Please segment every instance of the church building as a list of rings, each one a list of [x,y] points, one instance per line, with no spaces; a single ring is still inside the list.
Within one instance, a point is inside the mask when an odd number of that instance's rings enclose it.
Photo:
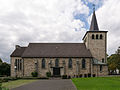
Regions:
[[[38,73],[38,77],[46,77],[46,73],[49,72],[50,72],[53,77],[55,76],[59,76],[66,75],[69,77],[93,77],[104,76],[108,75],[107,56],[106,57],[107,45],[107,31],[103,31],[99,30],[95,13],[95,11],[94,10],[91,23],[89,31],[87,31],[82,40],[83,40],[83,43],[29,43],[29,45],[25,47],[23,47],[18,45],[17,44],[15,49],[10,56],[11,58],[11,76],[13,77],[17,76],[18,77],[22,77],[31,76],[32,71],[33,72],[37,72]]]

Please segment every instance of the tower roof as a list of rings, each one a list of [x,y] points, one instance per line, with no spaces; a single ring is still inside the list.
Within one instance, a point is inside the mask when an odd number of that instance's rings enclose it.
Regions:
[[[96,17],[95,12],[95,10],[94,10],[91,23],[90,27],[90,31],[99,31],[99,27],[98,26]]]

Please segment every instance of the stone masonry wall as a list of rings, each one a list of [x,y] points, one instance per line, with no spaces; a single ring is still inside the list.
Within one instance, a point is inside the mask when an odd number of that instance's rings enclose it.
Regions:
[[[21,77],[23,76],[23,68],[22,66],[22,70],[17,71],[19,70],[15,70],[15,60],[18,59],[23,59],[20,57],[11,57],[11,77],[16,77],[14,76]]]
[[[101,59],[104,59],[106,63],[106,50],[107,46],[106,48],[107,42],[106,43],[107,39],[106,34],[105,32],[88,32],[84,40],[85,43],[87,48],[90,49],[91,52],[93,57],[101,61],[103,60]],[[103,39],[99,39],[92,39],[92,33],[93,35],[94,33],[95,37],[96,38],[96,34],[98,34],[100,36],[101,33],[103,35]]]
[[[102,67],[102,71],[100,71],[100,65],[94,65],[93,68],[93,74],[95,74],[97,76],[107,76],[108,74],[108,66],[107,65],[103,65]]]
[[[78,75],[82,74],[83,78],[85,74],[96,74],[96,76],[103,76],[108,74],[108,70],[107,66],[103,66],[103,69],[101,73],[99,68],[101,67],[98,65],[99,66],[95,65],[93,66],[91,63],[91,59],[89,58],[85,58],[86,62],[86,68],[83,69],[82,66],[82,58],[72,58],[72,68],[69,68],[68,65],[69,58],[58,58],[59,60],[59,67],[61,67],[60,72],[61,76],[63,75],[67,75],[73,77],[77,75]],[[37,70],[36,69],[35,63],[37,63],[38,66],[37,67],[38,76],[41,77],[46,77],[46,72],[49,72],[50,71],[53,76],[53,68],[50,67],[53,67],[55,67],[55,62],[56,58],[45,58],[45,68],[42,68],[42,58],[22,58],[22,60],[24,60],[23,64],[22,62],[23,67],[21,71],[19,71],[15,72],[14,66],[15,64],[15,59],[21,59],[20,57],[12,57],[11,60],[11,76],[13,77],[17,76],[15,75],[17,74],[18,77],[29,76],[31,76],[31,73]],[[50,61],[52,62],[51,66],[50,65],[50,63],[49,65]],[[65,64],[62,62],[65,61]],[[77,63],[78,61],[78,65]]]

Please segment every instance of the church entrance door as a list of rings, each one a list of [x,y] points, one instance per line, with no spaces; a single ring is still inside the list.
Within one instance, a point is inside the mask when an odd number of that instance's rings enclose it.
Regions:
[[[60,76],[60,68],[58,67],[54,67],[53,70],[53,75],[56,76]]]

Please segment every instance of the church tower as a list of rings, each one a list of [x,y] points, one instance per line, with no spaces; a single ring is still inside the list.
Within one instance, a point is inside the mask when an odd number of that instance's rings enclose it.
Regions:
[[[92,19],[89,31],[87,31],[83,38],[83,40],[87,48],[88,49],[89,49],[93,57],[98,60],[104,63],[106,63],[107,59],[106,53],[107,54],[106,52],[107,48],[107,31],[100,31],[98,26],[96,17],[95,13],[95,9],[94,9],[92,17]]]

